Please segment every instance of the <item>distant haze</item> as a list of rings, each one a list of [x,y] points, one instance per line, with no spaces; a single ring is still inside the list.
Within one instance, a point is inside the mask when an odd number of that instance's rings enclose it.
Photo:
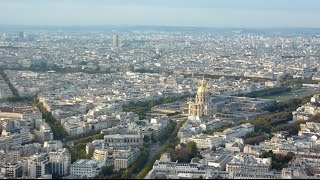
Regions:
[[[320,27],[320,0],[0,0],[0,24],[11,25],[115,25],[157,25],[180,26],[228,27],[244,28],[283,27]]]

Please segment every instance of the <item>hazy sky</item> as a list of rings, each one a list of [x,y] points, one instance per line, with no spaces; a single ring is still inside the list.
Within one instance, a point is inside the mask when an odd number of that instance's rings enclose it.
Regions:
[[[184,26],[228,27],[255,27],[259,28],[264,27],[320,27],[320,0],[0,0],[0,24],[19,25],[161,25]]]

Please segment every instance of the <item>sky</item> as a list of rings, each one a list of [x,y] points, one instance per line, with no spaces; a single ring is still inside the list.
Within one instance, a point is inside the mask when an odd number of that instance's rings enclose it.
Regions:
[[[0,0],[0,25],[46,25],[65,26],[82,25],[86,26],[95,25],[155,25],[196,27],[251,28],[276,28],[305,27],[320,28],[320,0]]]

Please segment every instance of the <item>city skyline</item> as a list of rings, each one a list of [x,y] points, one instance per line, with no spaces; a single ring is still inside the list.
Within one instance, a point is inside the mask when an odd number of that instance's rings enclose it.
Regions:
[[[320,0],[314,0],[111,0],[0,0],[0,179],[189,179],[316,179],[320,177],[320,22]]]

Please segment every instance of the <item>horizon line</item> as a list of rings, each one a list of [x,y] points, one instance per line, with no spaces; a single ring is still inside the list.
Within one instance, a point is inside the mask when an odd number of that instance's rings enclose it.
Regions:
[[[34,24],[30,25],[24,24],[0,24],[1,27],[48,27],[67,27],[65,28],[72,27],[165,27],[184,28],[201,28],[224,29],[320,29],[320,27],[298,27],[300,26],[294,27],[279,27],[281,26],[275,27],[235,27],[227,26],[223,27],[219,26],[190,26],[170,25],[138,25],[140,24],[135,25],[119,24],[120,25],[109,24],[105,24],[87,25],[83,24],[63,25],[53,25],[55,24],[48,25]]]

